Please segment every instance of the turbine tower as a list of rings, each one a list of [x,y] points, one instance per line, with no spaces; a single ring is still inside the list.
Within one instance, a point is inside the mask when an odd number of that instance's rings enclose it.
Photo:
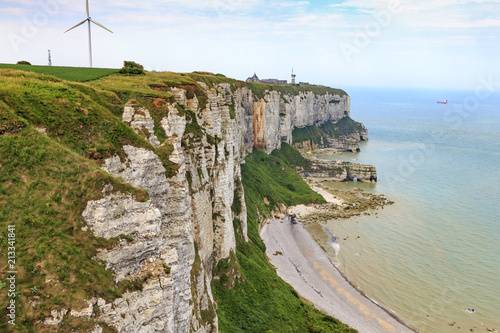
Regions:
[[[89,66],[92,67],[92,55],[91,36],[91,22],[104,29],[110,32],[110,33],[114,33],[113,32],[101,24],[91,19],[89,12],[89,0],[86,0],[86,8],[87,18],[81,22],[64,32],[65,33],[87,22],[88,24],[88,29],[89,49]]]

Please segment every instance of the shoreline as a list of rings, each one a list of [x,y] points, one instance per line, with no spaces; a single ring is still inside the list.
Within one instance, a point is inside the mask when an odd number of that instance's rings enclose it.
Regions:
[[[266,245],[266,254],[271,262],[277,269],[277,274],[293,287],[301,297],[312,303],[318,309],[338,319],[361,333],[406,332],[419,332],[406,324],[394,313],[370,297],[348,279],[332,261],[326,251],[300,221],[302,217],[314,214],[319,208],[302,205],[289,207],[289,212],[299,217],[299,222],[292,222],[290,216],[279,219],[273,219],[267,220],[260,233]],[[323,196],[330,205],[343,206],[346,202],[322,188],[312,185],[312,189]]]
[[[377,306],[383,310],[397,321],[408,328],[409,329],[414,332],[419,333],[419,331],[418,331],[407,324],[392,311],[388,308],[379,303],[374,299],[370,297],[361,289],[350,280],[348,278],[331,260],[332,259],[328,258],[333,266],[334,266],[342,277],[355,289],[363,296],[370,300],[373,304]]]

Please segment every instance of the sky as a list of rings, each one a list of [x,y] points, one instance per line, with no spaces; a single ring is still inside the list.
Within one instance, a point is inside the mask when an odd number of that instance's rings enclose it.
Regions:
[[[369,0],[149,0],[137,1],[115,0],[89,0],[91,18],[112,30],[112,34],[94,25],[92,29],[93,67],[121,68],[124,60],[132,60],[143,64],[147,70],[185,72],[204,70],[243,80],[255,73],[261,78],[290,79],[292,67],[299,81],[342,88],[348,86],[411,87],[451,89],[473,89],[486,79],[492,82],[500,82],[500,0],[489,1],[485,0],[397,0],[391,1]],[[83,25],[67,33],[63,32],[86,18],[85,0],[0,0],[0,63],[15,63],[20,60],[30,61],[34,65],[47,65],[49,48],[54,66],[88,66],[88,27]]]

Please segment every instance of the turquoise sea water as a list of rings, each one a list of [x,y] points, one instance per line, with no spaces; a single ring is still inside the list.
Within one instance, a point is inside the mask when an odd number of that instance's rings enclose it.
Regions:
[[[346,188],[362,187],[369,191],[384,194],[396,203],[381,210],[376,214],[343,221],[330,221],[327,226],[339,239],[340,250],[336,258],[339,266],[353,283],[357,285],[371,297],[393,311],[405,322],[422,332],[488,332],[487,328],[500,328],[500,94],[453,91],[360,89],[351,89],[351,117],[363,122],[369,131],[369,141],[362,144],[360,153],[321,157],[377,165],[378,181],[376,185],[353,183],[337,185]],[[446,105],[435,103],[446,98],[450,103]]]

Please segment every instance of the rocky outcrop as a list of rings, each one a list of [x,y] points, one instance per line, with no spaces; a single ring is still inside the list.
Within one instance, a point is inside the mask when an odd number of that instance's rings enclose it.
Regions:
[[[375,165],[367,165],[355,163],[350,163],[345,165],[347,176],[345,180],[357,180],[363,182],[377,182],[377,173]]]
[[[130,194],[112,193],[112,189],[105,189],[102,199],[89,202],[82,216],[96,236],[107,238],[124,236],[118,246],[111,250],[103,250],[97,255],[114,274],[116,280],[143,280],[142,290],[125,293],[110,304],[101,299],[96,302],[100,315],[98,319],[122,332],[216,332],[218,325],[210,286],[214,264],[220,259],[229,257],[236,248],[236,233],[248,241],[245,199],[241,179],[240,165],[247,154],[255,148],[260,148],[268,152],[281,147],[282,142],[292,143],[292,128],[337,121],[349,113],[349,96],[317,95],[311,92],[302,92],[297,95],[268,91],[259,99],[245,86],[236,89],[228,83],[220,83],[211,87],[199,82],[206,95],[202,100],[195,96],[188,96],[183,88],[171,88],[175,101],[168,101],[166,116],[159,121],[161,128],[155,128],[149,110],[134,101],[125,104],[123,120],[155,147],[172,147],[169,160],[177,165],[177,174],[168,178],[162,159],[151,150],[126,145],[123,152],[106,160],[102,168],[112,175],[141,188],[148,190],[150,198],[147,202],[139,202]],[[154,132],[164,131],[166,139],[161,142]]]
[[[336,122],[330,121],[319,125],[308,126],[304,128],[296,128],[294,131],[294,145],[300,152],[310,152],[319,149],[335,149],[339,151],[354,152],[359,152],[359,142],[368,140],[368,135],[366,127],[361,123],[354,121],[346,114],[344,117]]]
[[[306,168],[299,171],[303,177],[307,177],[324,178],[335,181],[352,181],[354,180],[364,182],[377,182],[377,175],[376,166],[345,162],[341,161],[323,162],[315,159],[311,159],[311,164]]]

